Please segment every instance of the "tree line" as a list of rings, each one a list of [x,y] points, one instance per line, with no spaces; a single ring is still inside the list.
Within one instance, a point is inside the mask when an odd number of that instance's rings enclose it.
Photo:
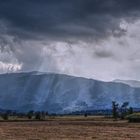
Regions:
[[[26,113],[18,113],[14,111],[9,110],[1,113],[0,114],[1,118],[4,120],[9,120],[9,117],[26,118],[27,118],[31,120],[31,119],[40,120],[45,120],[46,116],[48,116],[48,112],[42,111],[38,111],[36,112],[32,110]]]

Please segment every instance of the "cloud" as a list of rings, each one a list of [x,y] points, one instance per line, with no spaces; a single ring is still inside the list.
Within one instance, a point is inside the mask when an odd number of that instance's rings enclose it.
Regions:
[[[139,15],[140,3],[138,0],[133,0],[133,2],[130,0],[106,0],[108,1],[100,0],[70,0],[72,1],[66,0],[58,0],[60,1],[54,0],[53,1],[47,0],[19,0],[21,1],[15,0],[11,1],[5,0],[0,0],[0,19],[7,23],[8,29],[8,33],[13,35],[13,34],[22,38],[27,38],[25,39],[31,38],[35,39],[36,38],[40,38],[44,37],[45,38],[58,40],[57,39],[65,40],[88,39],[97,39],[104,38],[109,35],[113,35],[117,30],[120,36],[122,31],[119,25],[121,18],[125,18],[127,20],[132,22]]]
[[[140,33],[139,29],[140,15],[140,1],[138,0],[85,0],[32,0],[1,0],[0,3],[0,73],[18,71],[30,71],[35,70],[68,74],[92,78],[107,80],[111,80],[116,78],[133,79],[140,79],[137,75],[138,75],[140,69],[139,62],[139,43]]]

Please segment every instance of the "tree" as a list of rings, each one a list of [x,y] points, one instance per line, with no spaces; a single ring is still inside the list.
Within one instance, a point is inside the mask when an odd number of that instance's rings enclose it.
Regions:
[[[41,112],[36,112],[35,115],[35,119],[40,120],[41,120]]]
[[[32,119],[33,115],[34,115],[34,111],[29,111],[27,114],[28,119]]]
[[[126,110],[129,104],[129,102],[124,102],[121,107],[125,109]]]
[[[124,102],[121,107],[120,109],[121,111],[121,119],[124,119],[127,114],[128,116],[128,108],[129,102]]]
[[[133,108],[131,106],[128,110],[128,114],[131,115],[129,114],[133,114]]]
[[[112,103],[112,114],[114,119],[116,120],[118,117],[118,106],[119,106],[114,100]]]

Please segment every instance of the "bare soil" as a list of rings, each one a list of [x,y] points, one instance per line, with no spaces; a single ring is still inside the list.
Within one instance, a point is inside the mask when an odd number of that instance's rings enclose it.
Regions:
[[[64,117],[48,118],[47,121],[22,121],[4,122],[0,121],[0,140],[140,140],[140,123],[129,123],[126,121],[113,121],[112,119],[101,117],[89,117],[85,118],[80,116],[81,117]]]

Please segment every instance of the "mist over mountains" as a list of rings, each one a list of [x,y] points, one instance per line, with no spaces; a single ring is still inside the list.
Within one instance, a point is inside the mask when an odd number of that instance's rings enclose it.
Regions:
[[[128,85],[123,83],[98,81],[96,80],[70,76],[66,75],[49,73],[31,72],[26,73],[18,73],[0,74],[0,108],[5,109],[9,109],[23,111],[35,110],[36,111],[41,110],[47,111],[53,113],[65,113],[75,111],[86,110],[107,109],[111,109],[111,102],[116,101],[120,103],[127,101],[129,102],[131,106],[136,107],[140,107],[140,88],[132,87]]]
[[[123,83],[128,85],[132,87],[140,87],[140,81],[132,80],[121,80],[117,79],[112,82],[120,83]]]

